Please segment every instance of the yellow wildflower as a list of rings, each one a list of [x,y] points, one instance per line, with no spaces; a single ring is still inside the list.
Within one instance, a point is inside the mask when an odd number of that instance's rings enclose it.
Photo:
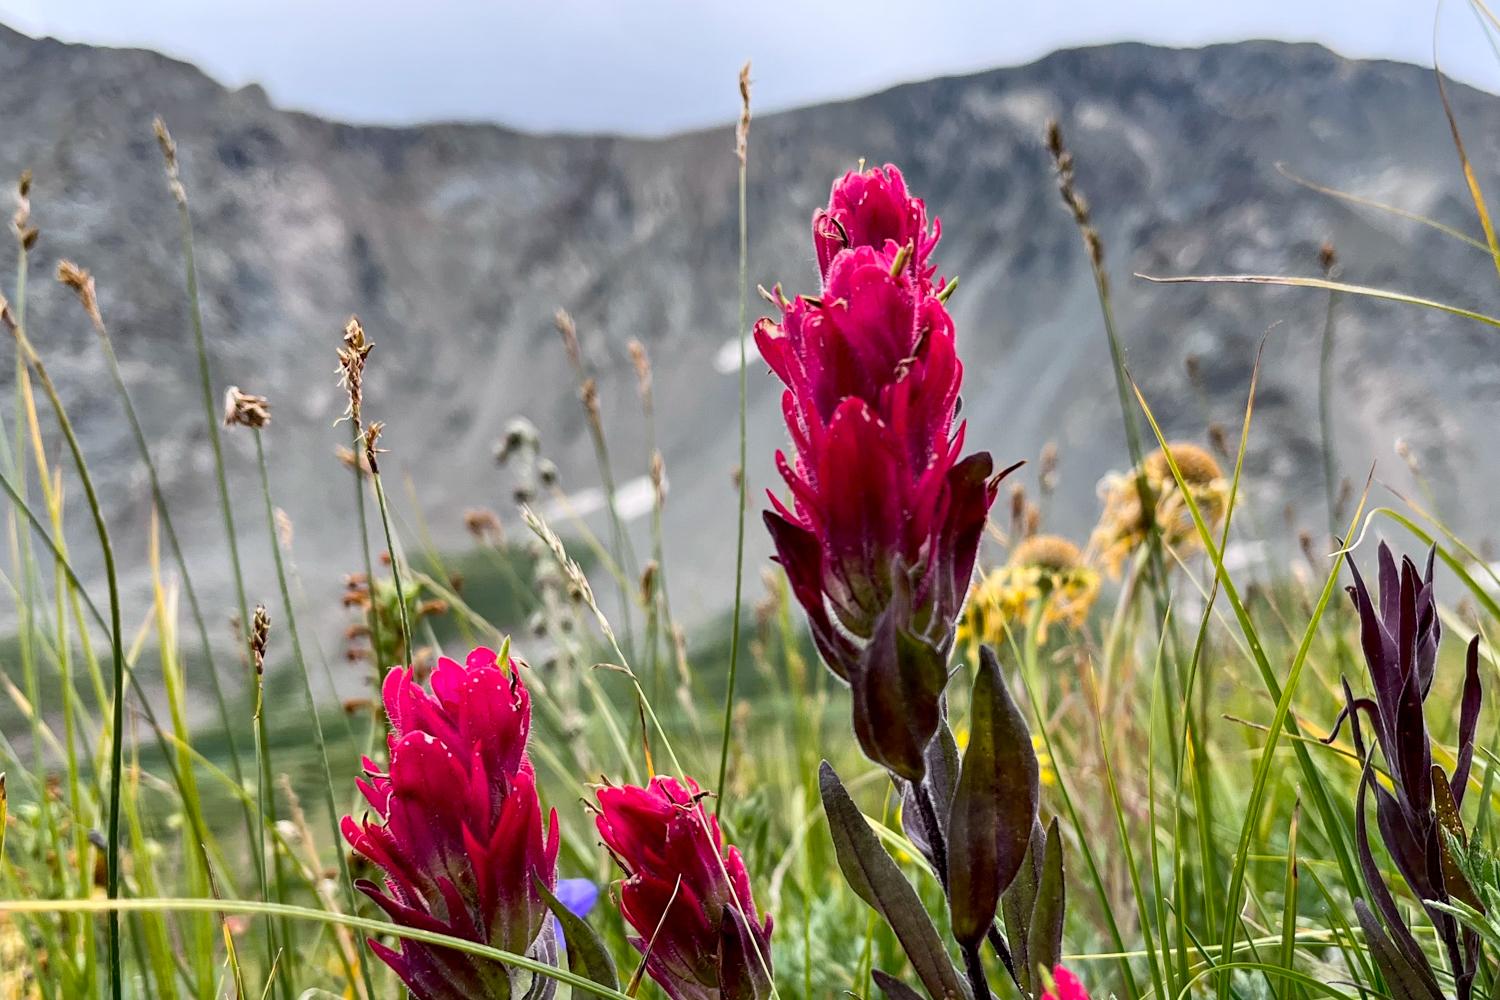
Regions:
[[[1166,455],[1160,448],[1143,459],[1141,469],[1154,502],[1154,519],[1143,516],[1136,471],[1109,474],[1100,484],[1100,494],[1105,506],[1091,542],[1112,577],[1118,577],[1126,560],[1145,542],[1153,519],[1166,544],[1180,551],[1190,551],[1200,539],[1184,494],[1178,487]],[[1228,484],[1216,459],[1205,449],[1193,443],[1177,442],[1168,446],[1185,483],[1205,522],[1212,528],[1221,524],[1227,507]]]
[[[1038,535],[1017,544],[1006,565],[985,575],[971,590],[970,598],[958,628],[957,639],[971,648],[980,644],[1001,645],[1011,624],[1027,624],[1039,612],[1038,639],[1045,643],[1049,625],[1060,624],[1073,628],[1081,627],[1099,591],[1099,574],[1085,563],[1082,554],[1074,543],[1058,536]]]

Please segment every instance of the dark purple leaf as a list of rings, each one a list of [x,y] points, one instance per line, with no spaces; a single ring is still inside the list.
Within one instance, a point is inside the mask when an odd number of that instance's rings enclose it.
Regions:
[[[1479,636],[1476,635],[1470,642],[1467,652],[1465,681],[1462,692],[1457,764],[1451,784],[1453,797],[1457,807],[1461,808],[1466,790],[1473,757],[1476,731],[1483,693],[1479,675]]]
[[[1357,917],[1365,936],[1367,947],[1389,990],[1392,1000],[1442,1000],[1443,995],[1428,967],[1416,967],[1395,947],[1366,903],[1361,899],[1355,899],[1354,904]]]
[[[603,942],[588,923],[563,904],[541,879],[533,875],[534,885],[562,929],[569,970],[610,990],[618,991],[620,987],[615,964]],[[575,987],[573,995],[583,998],[595,996]]]
[[[925,773],[924,751],[942,722],[942,693],[947,679],[945,658],[934,646],[905,629],[906,603],[898,598],[881,616],[874,635],[861,654],[860,666],[850,675],[855,733],[867,757],[908,781],[919,782]]]
[[[1034,964],[1029,960],[1028,933],[1040,883],[1047,836],[1039,822],[1034,822],[1030,839],[1023,863],[1011,885],[1001,894],[1001,909],[1009,948],[1022,990],[1028,994],[1032,992],[1030,983]]]
[[[820,791],[840,868],[853,891],[883,917],[895,935],[921,981],[935,1000],[972,1000],[967,987],[955,969],[939,935],[915,891],[883,847],[829,763],[824,760],[819,771]]]
[[[1047,830],[1042,872],[1028,931],[1028,953],[1032,967],[1053,968],[1059,964],[1062,954],[1062,941],[1066,901],[1066,883],[1061,836],[1055,816]]]
[[[888,1000],[923,1000],[920,993],[881,970],[873,970],[872,976],[876,984]]]
[[[954,937],[971,949],[983,941],[993,922],[1001,892],[1011,884],[1022,865],[1036,818],[1040,792],[1038,763],[1025,719],[1010,695],[993,652],[985,646],[974,684],[970,708],[970,740],[965,752],[949,818],[949,897]]]

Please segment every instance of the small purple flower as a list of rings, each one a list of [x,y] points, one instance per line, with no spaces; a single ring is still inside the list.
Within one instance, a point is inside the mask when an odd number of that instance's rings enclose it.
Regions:
[[[599,887],[590,880],[582,878],[561,879],[557,884],[555,894],[559,901],[571,912],[580,918],[586,918],[596,904],[600,893]]]

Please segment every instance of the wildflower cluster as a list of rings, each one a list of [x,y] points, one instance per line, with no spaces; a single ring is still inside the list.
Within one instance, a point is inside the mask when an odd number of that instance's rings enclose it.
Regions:
[[[746,868],[737,848],[723,846],[718,820],[703,808],[704,794],[694,781],[657,776],[645,788],[607,786],[598,792],[597,828],[604,842],[627,873],[620,889],[621,912],[636,934],[630,941],[645,957],[647,970],[673,1000],[717,1000],[721,997],[752,998],[770,995],[770,954],[771,916],[759,921]]]
[[[813,240],[821,274],[820,293],[788,300],[777,290],[780,318],[760,321],[755,336],[762,356],[785,387],[781,401],[793,455],[776,454],[791,503],[772,495],[765,521],[823,660],[851,689],[854,733],[865,755],[889,770],[900,790],[902,826],[946,889],[951,931],[964,957],[962,974],[955,968],[893,861],[874,836],[831,765],[822,764],[820,789],[841,868],[852,887],[895,928],[916,975],[932,996],[987,998],[991,996],[980,948],[988,940],[1003,954],[1016,987],[1029,991],[1031,968],[1055,964],[1060,941],[1061,852],[1057,830],[1039,823],[1040,773],[1029,731],[990,649],[983,649],[969,704],[969,739],[961,757],[947,721],[948,664],[985,524],[1000,481],[987,452],[963,456],[964,425],[956,420],[962,369],[946,301],[955,285],[938,275],[933,256],[941,232],[893,165],[843,176],[813,220]],[[883,973],[875,979],[887,997],[909,997],[911,990]],[[995,922],[1004,897],[1009,951]]]
[[[424,685],[413,666],[394,669],[386,676],[381,694],[390,728],[387,769],[366,758],[366,776],[357,783],[371,811],[362,819],[344,817],[342,831],[354,851],[385,873],[383,886],[361,880],[357,885],[401,927],[440,933],[557,966],[560,955],[559,925],[569,948],[603,955],[579,919],[561,925],[549,917],[587,912],[598,893],[588,882],[557,879],[560,830],[554,810],[544,818],[530,756],[531,698],[517,661],[481,646],[461,663],[443,656]],[[693,780],[656,777],[647,787],[607,786],[598,792],[598,831],[626,876],[618,892],[622,915],[638,935],[631,940],[646,958],[646,970],[672,1000],[762,1000],[771,994],[770,917],[759,919],[742,857],[734,847],[725,848],[718,824],[701,806],[704,794]],[[372,939],[369,947],[402,978],[416,1000],[478,1000],[493,997],[551,998],[557,983],[499,961],[407,939],[399,951]]]

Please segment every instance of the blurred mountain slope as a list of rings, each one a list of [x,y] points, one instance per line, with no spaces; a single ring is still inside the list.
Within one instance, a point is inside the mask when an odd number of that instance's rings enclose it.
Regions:
[[[667,516],[669,578],[683,617],[697,621],[727,606],[733,562],[736,379],[714,367],[737,322],[735,164],[730,127],[657,140],[524,134],[488,124],[356,128],[274,109],[256,87],[230,92],[192,67],[152,53],[71,45],[0,30],[0,177],[34,170],[33,219],[43,230],[32,272],[28,327],[61,384],[105,492],[125,564],[142,566],[150,495],[85,316],[50,276],[62,256],[89,267],[212,611],[228,613],[227,579],[182,280],[175,209],[165,189],[150,119],[162,113],[176,136],[195,219],[203,305],[218,382],[271,396],[273,487],[296,527],[296,558],[313,602],[332,609],[338,574],[357,565],[350,480],[332,453],[344,436],[333,354],[346,316],[357,311],[376,345],[366,392],[370,417],[387,421],[389,489],[413,538],[407,477],[441,546],[465,545],[459,511],[479,504],[511,514],[510,480],[490,455],[508,417],[529,415],[571,490],[597,481],[574,385],[550,318],[559,305],[572,310],[599,383],[618,478],[646,472],[646,440],[626,343],[640,338],[654,359],[660,440],[672,485]],[[1057,441],[1059,486],[1046,527],[1081,534],[1096,516],[1095,482],[1125,462],[1119,412],[1093,288],[1076,232],[1058,202],[1040,134],[1047,117],[1061,119],[1108,251],[1120,325],[1132,370],[1173,435],[1203,439],[1210,420],[1237,431],[1255,347],[1269,328],[1250,464],[1257,528],[1294,550],[1295,528],[1325,525],[1315,377],[1326,297],[1310,291],[1145,285],[1131,273],[1317,272],[1320,243],[1335,242],[1345,278],[1491,311],[1500,307],[1487,257],[1422,226],[1341,203],[1291,183],[1274,168],[1282,160],[1300,174],[1472,230],[1476,229],[1430,69],[1342,59],[1319,46],[1250,42],[1188,51],[1125,44],[1057,53],[1029,66],[908,85],[860,99],[756,119],[751,136],[751,281],[809,290],[815,280],[806,223],[834,177],[860,160],[897,162],[944,223],[940,268],[963,279],[951,306],[959,323],[970,439],[1008,465]],[[1489,436],[1500,400],[1500,342],[1489,328],[1413,308],[1346,299],[1339,307],[1335,420],[1341,469],[1359,485],[1373,460],[1381,477],[1411,490],[1411,474],[1392,446],[1403,438],[1455,526],[1482,540],[1500,516],[1500,471]],[[248,439],[229,432],[252,597],[274,593]],[[750,472],[756,490],[774,483],[771,453],[783,440],[774,381],[752,360]],[[1451,91],[1475,163],[1500,161],[1500,101],[1467,88]],[[86,566],[93,547],[79,518],[71,539]],[[9,288],[15,253],[6,240],[0,263]],[[1202,373],[1195,387],[1184,372],[1189,355]],[[768,549],[752,523],[753,560]]]

